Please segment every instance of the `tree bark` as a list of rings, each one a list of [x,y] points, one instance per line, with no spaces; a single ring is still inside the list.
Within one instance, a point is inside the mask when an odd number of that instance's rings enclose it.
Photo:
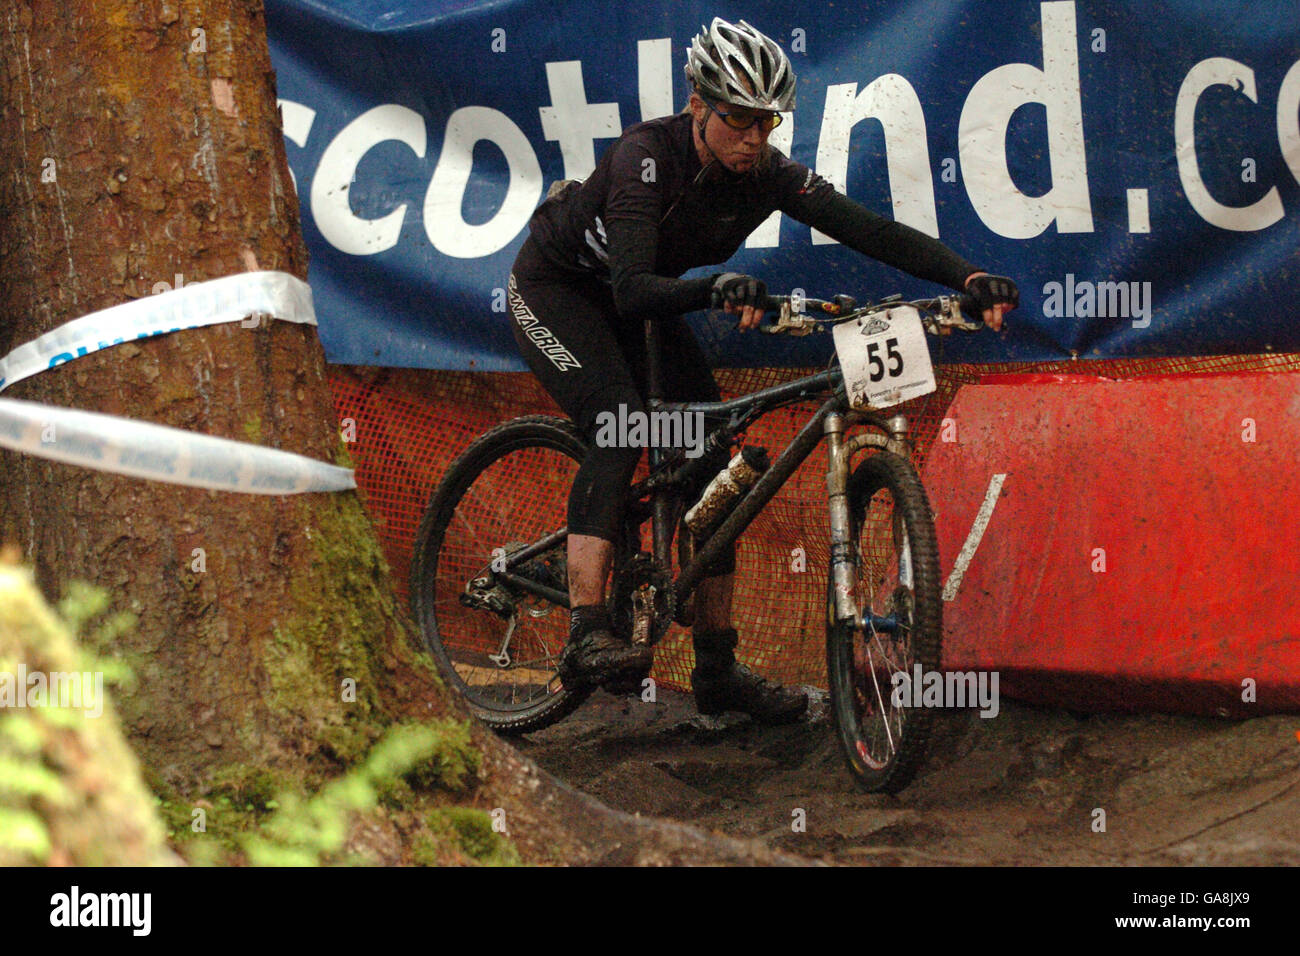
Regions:
[[[139,625],[115,650],[138,672],[140,692],[119,703],[131,738],[163,782],[184,792],[211,786],[224,769],[249,763],[288,767],[313,758],[346,763],[375,739],[375,722],[404,710],[395,688],[430,687],[426,671],[404,651],[405,635],[368,522],[355,493],[280,497],[214,492],[124,477],[5,452],[0,533],[20,544],[45,595],[55,601],[75,577],[111,590],[116,608],[134,612]],[[260,1],[219,0],[141,4],[132,0],[34,1],[3,13],[0,47],[4,65],[0,133],[0,271],[6,278],[0,300],[2,352],[83,315],[150,293],[157,283],[192,283],[252,270],[280,270],[307,278],[297,201],[287,169]],[[104,349],[14,384],[7,397],[115,414],[333,460],[341,449],[318,337],[311,327],[273,320],[251,329],[232,324],[184,331]],[[449,712],[438,695],[424,694],[421,716]],[[342,699],[344,678],[356,681],[356,702]]]

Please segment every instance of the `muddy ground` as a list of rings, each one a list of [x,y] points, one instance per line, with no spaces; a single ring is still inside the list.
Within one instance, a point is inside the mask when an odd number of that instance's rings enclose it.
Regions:
[[[619,810],[679,821],[734,837],[758,839],[770,848],[821,862],[852,865],[1300,865],[1300,716],[1273,716],[1244,721],[1157,715],[1084,715],[1004,701],[997,717],[983,720],[974,713],[947,714],[926,765],[913,783],[897,797],[860,792],[842,762],[822,696],[799,725],[765,729],[742,717],[709,720],[696,716],[690,696],[661,688],[653,704],[600,692],[562,723],[516,740],[517,747],[552,774]]]

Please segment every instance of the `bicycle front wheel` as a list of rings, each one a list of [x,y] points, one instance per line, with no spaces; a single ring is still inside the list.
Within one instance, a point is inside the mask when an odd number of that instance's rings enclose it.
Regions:
[[[912,681],[917,664],[925,674],[939,669],[942,632],[942,611],[938,551],[932,516],[921,480],[908,459],[882,451],[861,462],[849,482],[849,503],[856,564],[853,599],[858,618],[853,622],[835,621],[833,577],[828,588],[828,676],[836,725],[844,756],[856,780],[868,791],[896,793],[910,782],[925,759],[934,713],[917,705],[913,694],[894,692],[911,686],[894,678],[900,672]]]
[[[480,436],[449,468],[422,519],[413,551],[410,588],[412,612],[427,646],[452,686],[464,695],[476,716],[501,733],[521,733],[545,727],[572,712],[590,692],[575,694],[562,686],[557,674],[558,658],[567,637],[568,610],[506,579],[500,572],[541,584],[561,594],[567,593],[566,538],[562,537],[520,563],[509,559],[565,527],[567,498],[586,449],[572,422],[549,416],[530,416],[512,420]]]

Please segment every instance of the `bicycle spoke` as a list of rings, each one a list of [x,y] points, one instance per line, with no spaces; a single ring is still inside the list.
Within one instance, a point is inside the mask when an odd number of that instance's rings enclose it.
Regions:
[[[890,753],[894,752],[893,736],[890,732],[888,715],[890,711],[882,698],[879,683],[876,677],[876,671],[869,647],[868,648],[868,670],[871,675],[877,703],[879,707]]]

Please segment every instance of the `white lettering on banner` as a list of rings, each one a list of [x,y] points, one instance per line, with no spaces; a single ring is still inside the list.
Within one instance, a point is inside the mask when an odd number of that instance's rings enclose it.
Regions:
[[[419,159],[425,156],[426,134],[423,116],[403,106],[391,104],[370,109],[344,127],[323,153],[310,189],[310,200],[313,217],[320,232],[336,249],[354,255],[372,255],[396,246],[408,203],[403,203],[385,216],[373,220],[363,219],[352,212],[349,198],[350,186],[362,157],[377,144],[391,140],[406,143]]]
[[[1054,223],[1061,234],[1094,232],[1084,140],[1075,0],[1041,2],[1042,67],[1016,62],[992,69],[973,85],[960,111],[957,146],[962,178],[970,203],[988,230],[1011,239],[1033,239]],[[456,110],[447,120],[444,142],[424,198],[424,229],[437,252],[460,260],[490,256],[520,238],[544,187],[537,151],[513,119],[493,108],[470,105]],[[820,174],[847,193],[851,139],[856,126],[867,118],[881,123],[893,218],[930,235],[940,236],[924,109],[917,92],[904,76],[892,73],[877,77],[860,90],[857,83],[831,84],[826,91],[815,165]],[[362,157],[377,144],[390,139],[406,143],[420,160],[425,157],[425,119],[406,107],[390,104],[371,109],[346,126],[325,149],[311,189],[311,209],[323,236],[334,247],[353,255],[370,255],[393,247],[400,239],[406,203],[374,221],[358,217],[350,207],[348,191]],[[1196,213],[1215,225],[1240,231],[1263,229],[1283,218],[1283,203],[1275,186],[1250,207],[1224,206],[1209,195],[1197,166],[1194,119],[1201,93],[1218,83],[1239,86],[1252,103],[1258,102],[1253,70],[1234,60],[1213,57],[1192,67],[1177,96],[1175,115],[1176,160],[1184,192]],[[618,102],[587,103],[581,59],[545,63],[551,105],[538,108],[548,151],[558,147],[566,178],[583,178],[595,168],[598,142],[622,133]],[[1050,186],[1042,196],[1021,192],[1012,178],[1007,135],[1014,114],[1031,103],[1045,107]],[[637,90],[642,120],[672,114],[675,70],[672,38],[637,40]],[[500,149],[510,169],[502,203],[489,221],[471,225],[461,214],[477,142],[485,140]],[[1282,157],[1300,184],[1300,64],[1289,68],[1277,94],[1277,133]],[[1127,230],[1134,234],[1151,233],[1150,184],[1132,183],[1120,187],[1127,202]],[[286,138],[304,148],[314,125],[315,111],[301,104],[280,100]],[[782,213],[774,212],[746,240],[747,249],[779,247]],[[793,143],[794,113],[783,113],[784,122],[771,132],[770,144],[789,156]],[[834,242],[813,230],[814,245]],[[1025,152],[1041,152],[1034,144],[1020,143]]]
[[[959,154],[963,177],[973,206],[988,229],[1007,238],[1028,239],[1040,235],[1054,220],[1060,233],[1093,232],[1086,166],[1074,1],[1042,3],[1043,70],[1024,63],[1003,65],[981,78],[969,93],[959,120]],[[1021,192],[1012,178],[1007,161],[1006,135],[1013,114],[1029,102],[1046,106],[1051,187],[1043,196],[1031,197]]]
[[[1300,183],[1300,60],[1290,67],[1281,84],[1278,96],[1277,117],[1278,137],[1283,157],[1294,178]]]
[[[277,106],[280,110],[284,134],[288,139],[299,147],[305,147],[316,115],[315,111],[304,105],[282,99],[277,101]],[[290,168],[291,179],[296,193],[298,188],[296,177]]]
[[[968,569],[987,529],[1007,475],[1006,473],[997,473],[992,476],[974,522],[962,547],[954,563],[953,568],[942,592],[942,600],[949,602],[954,601],[959,592],[964,576]]]
[[[672,43],[670,37],[638,41],[638,91],[642,122],[674,113],[672,78],[673,74]]]
[[[526,136],[512,120],[502,112],[484,107],[471,106],[458,109],[449,118],[442,150],[425,198],[424,219],[426,233],[436,249],[446,255],[464,259],[477,258],[493,254],[513,241],[529,220],[542,194],[543,178],[536,156]],[[507,190],[499,211],[485,223],[474,225],[466,222],[462,215],[462,202],[472,168],[474,146],[481,139],[497,145],[507,160],[509,171]]]
[[[849,146],[853,127],[864,119],[877,119],[883,127],[889,185],[894,219],[937,238],[939,230],[926,136],[925,118],[920,100],[910,83],[898,73],[878,77],[856,96],[857,83],[838,84],[828,87],[816,162],[817,172],[843,192],[847,192]],[[812,230],[813,244],[828,244],[836,241],[816,230]]]
[[[1234,60],[1215,56],[1197,63],[1185,77],[1176,100],[1174,128],[1178,169],[1183,190],[1190,204],[1203,219],[1220,228],[1233,231],[1255,231],[1272,225],[1284,217],[1283,205],[1275,185],[1259,200],[1248,206],[1236,207],[1223,205],[1211,196],[1202,179],[1197,158],[1194,125],[1196,106],[1203,92],[1211,86],[1226,85],[1237,87],[1252,103],[1257,103],[1255,75],[1252,69]]]
[[[547,140],[558,141],[564,165],[564,179],[583,180],[591,174],[596,165],[594,143],[596,139],[612,139],[622,135],[618,103],[587,103],[580,60],[546,64],[547,80],[552,106],[539,108],[543,132]]]

